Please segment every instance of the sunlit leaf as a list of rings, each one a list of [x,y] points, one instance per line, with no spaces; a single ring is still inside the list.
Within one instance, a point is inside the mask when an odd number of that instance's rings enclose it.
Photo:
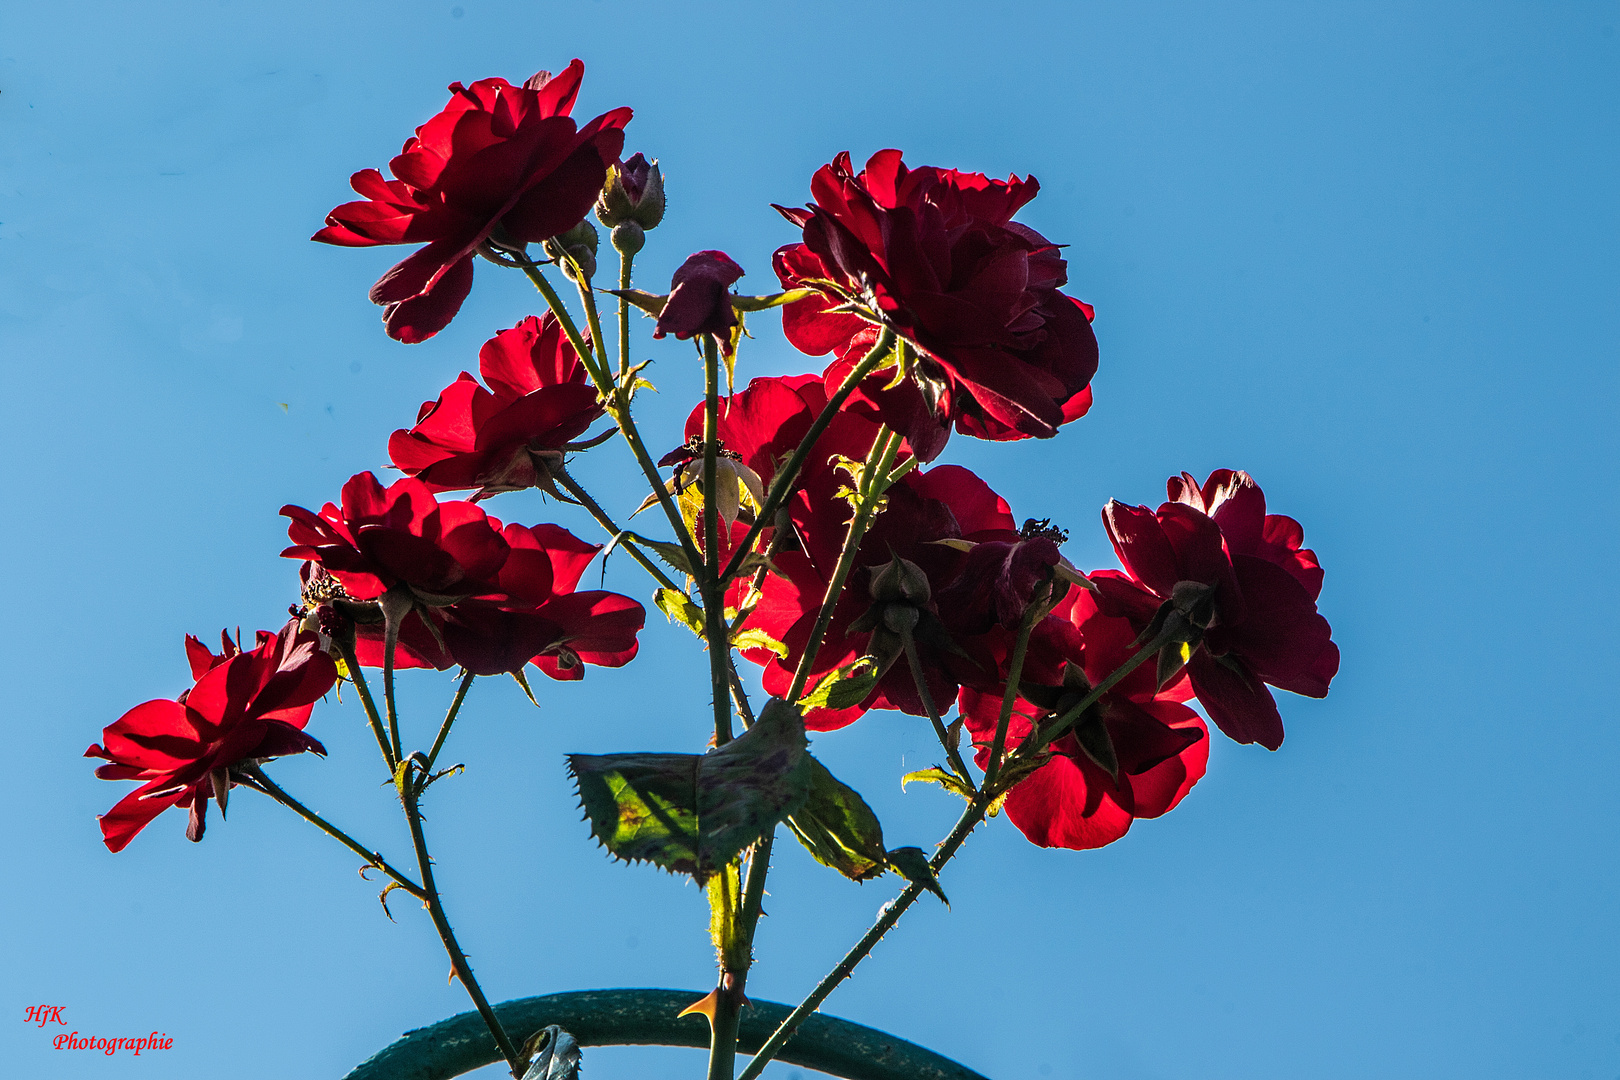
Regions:
[[[925,854],[919,847],[905,847],[892,850],[887,853],[888,862],[895,870],[910,881],[923,887],[935,895],[949,906],[949,902],[938,881]]]
[[[627,861],[650,861],[671,872],[689,873],[701,884],[806,802],[814,779],[800,712],[777,699],[769,701],[754,726],[724,746],[703,755],[679,754],[570,755],[569,764],[594,835],[612,854]]]
[[[812,777],[809,796],[804,806],[787,819],[788,827],[817,861],[836,870],[855,881],[864,881],[883,873],[888,863],[880,821],[859,794],[838,780],[812,756],[807,756]]]

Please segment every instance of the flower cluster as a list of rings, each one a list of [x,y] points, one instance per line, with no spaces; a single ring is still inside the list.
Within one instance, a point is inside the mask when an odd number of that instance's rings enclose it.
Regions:
[[[551,308],[488,339],[477,359],[386,444],[400,478],[389,485],[362,471],[318,512],[287,505],[289,557],[303,563],[298,619],[245,652],[227,640],[218,656],[188,638],[196,685],[176,701],[147,702],[106,729],[99,776],[144,782],[101,821],[115,851],[167,805],[190,808],[192,839],[202,836],[206,807],[258,761],[322,747],[303,731],[313,704],[340,677],[387,669],[409,666],[519,676],[532,664],[556,680],[579,680],[586,665],[621,666],[636,656],[645,609],[629,596],[578,587],[587,563],[603,549],[554,524],[503,524],[481,501],[528,488],[583,507],[659,579],[658,604],[707,638],[719,710],[725,710],[727,641],[758,667],[767,693],[798,705],[809,730],[838,730],[879,709],[930,719],[955,770],[944,782],[974,796],[1004,793],[1007,816],[1037,845],[1095,848],[1175,806],[1205,772],[1209,732],[1191,700],[1232,740],[1278,748],[1284,728],[1271,688],[1322,697],[1340,661],[1318,603],[1323,571],[1294,519],[1269,513],[1260,487],[1243,471],[1173,477],[1159,509],[1110,502],[1101,516],[1123,568],[1080,572],[1061,553],[1067,534],[1044,518],[1020,521],[988,482],[958,464],[935,464],[953,434],[994,442],[1051,437],[1090,410],[1098,353],[1091,307],[1065,292],[1070,270],[1059,245],[1017,219],[1039,192],[1037,180],[906,165],[899,150],[879,150],[858,173],[846,153],[816,171],[803,208],[776,208],[800,233],[772,259],[783,293],[756,298],[734,292],[744,269],[723,251],[699,251],[683,261],[663,296],[628,288],[632,261],[667,211],[662,174],[642,153],[621,161],[628,108],[579,124],[571,117],[584,70],[577,59],[559,75],[452,85],[450,104],[416,130],[390,168],[353,175],[361,200],[336,207],[314,239],[337,245],[423,244],[372,288],[392,338],[419,343],[447,325],[471,290],[474,255],[525,271]],[[786,338],[822,370],[756,380],[693,408],[680,445],[658,459],[643,446],[629,412],[639,381],[627,342],[610,364],[593,286],[598,241],[592,209],[621,257],[620,326],[632,304],[657,317],[652,337],[699,341],[710,387],[718,386],[717,354],[734,366],[746,314],[781,306]],[[567,459],[619,432],[637,457],[678,536],[660,541],[626,531],[567,474]],[[578,284],[588,319],[575,322],[544,277],[548,261]],[[987,786],[976,789],[959,754],[963,731]],[[687,578],[681,590],[647,552]],[[384,757],[404,759],[396,731]]]

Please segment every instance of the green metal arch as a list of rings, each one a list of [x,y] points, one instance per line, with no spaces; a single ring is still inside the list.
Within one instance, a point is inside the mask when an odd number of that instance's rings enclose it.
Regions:
[[[609,989],[561,993],[513,1000],[494,1007],[504,1027],[518,1041],[551,1024],[561,1025],[583,1046],[650,1045],[708,1047],[708,1025],[701,1016],[676,1017],[681,1010],[703,996],[703,991],[656,989]],[[810,1016],[778,1056],[778,1060],[850,1080],[987,1080],[981,1074],[903,1039],[848,1021],[818,1014]],[[351,1071],[344,1080],[447,1080],[500,1059],[493,1039],[477,1012],[467,1012],[424,1028],[413,1030]],[[789,1006],[755,999],[743,1013],[738,1051],[753,1054],[792,1010]]]

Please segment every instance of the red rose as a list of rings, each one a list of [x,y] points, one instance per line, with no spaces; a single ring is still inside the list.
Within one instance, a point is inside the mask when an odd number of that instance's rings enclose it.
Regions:
[[[839,710],[809,710],[805,723],[811,730],[829,730],[850,724],[868,709],[896,709],[920,716],[926,713],[907,660],[881,639],[893,622],[888,606],[911,608],[915,613],[913,632],[926,683],[937,708],[946,709],[961,685],[993,682],[996,668],[988,640],[951,632],[952,613],[938,606],[933,597],[956,579],[967,556],[934,540],[1017,536],[1008,507],[982,480],[960,466],[940,466],[923,473],[913,472],[887,491],[887,506],[873,521],[858,550],[856,565],[841,595],[811,671],[810,684],[864,655],[875,654],[886,666],[872,694],[858,706]],[[743,656],[764,666],[763,685],[769,694],[784,695],[805,648],[843,539],[849,507],[831,495],[840,475],[830,464],[805,472],[806,499],[789,504],[797,545],[779,551],[773,560],[784,576],[767,575],[759,604],[744,624],[787,646],[785,659],[764,648],[746,650]],[[856,457],[837,445],[837,421],[823,438],[826,451]],[[848,423],[864,423],[855,417],[839,417]]]
[[[1143,628],[1183,581],[1209,587],[1213,618],[1185,669],[1195,692],[1221,730],[1237,741],[1276,749],[1283,740],[1283,725],[1273,697],[1264,684],[1314,697],[1325,696],[1340,659],[1328,622],[1316,611],[1323,575],[1314,553],[1301,547],[1303,530],[1292,518],[1267,514],[1263,492],[1246,473],[1218,469],[1201,488],[1187,473],[1168,481],[1170,499],[1156,511],[1112,502],[1103,511],[1104,522],[1127,574],[1102,570],[1092,575],[1111,613],[1126,615]]]
[[[493,235],[502,244],[539,242],[570,229],[583,219],[603,187],[609,166],[618,160],[631,110],[615,109],[578,128],[570,117],[584,69],[577,58],[556,78],[543,71],[518,87],[498,78],[450,86],[452,97],[444,110],[421,126],[389,166],[396,179],[386,181],[375,168],[355,173],[350,184],[365,199],[336,207],[314,239],[343,246],[422,243],[427,245],[391,269],[372,289],[371,300],[384,306],[388,335],[407,343],[423,341],[448,325],[471,289],[474,252]]]
[[[1123,836],[1135,818],[1156,818],[1175,806],[1204,774],[1208,755],[1208,735],[1201,719],[1171,693],[1157,693],[1151,664],[1136,669],[1091,707],[1074,728],[1053,742],[1051,759],[1009,791],[1005,806],[1009,819],[1037,846],[1085,849],[1103,846]],[[1007,748],[1015,748],[1030,734],[1033,719],[1051,708],[1063,712],[1066,694],[1077,701],[1131,657],[1136,630],[1127,619],[1104,616],[1090,594],[1077,588],[1069,593],[1032,639],[1022,684],[1030,696],[1042,697],[1043,709],[1018,699],[1008,727]],[[959,707],[978,749],[977,762],[983,769],[1000,715],[1002,693],[963,689]],[[1069,673],[1066,686],[1064,663],[1075,665]],[[1044,679],[1054,685],[1033,685]]]
[[[575,591],[582,572],[601,547],[580,540],[559,526],[547,524],[528,527],[513,524],[502,531],[511,552],[495,578],[499,593],[460,602],[431,613],[455,662],[480,675],[519,671],[530,661],[554,679],[573,680],[583,678],[583,663],[618,668],[633,659],[638,649],[637,635],[644,623],[644,607],[633,599],[608,591]]]
[[[172,805],[190,809],[187,838],[199,842],[205,830],[207,801],[212,797],[224,808],[233,782],[229,772],[237,764],[308,751],[325,754],[322,744],[303,732],[314,703],[334,685],[337,671],[331,659],[317,647],[317,635],[299,630],[296,619],[276,634],[260,630],[256,649],[242,653],[225,637],[224,655],[213,655],[194,637],[185,641],[196,684],[176,700],[154,700],[135,707],[103,731],[104,745],[92,744],[84,755],[108,760],[95,773],[101,779],[145,781],[99,820],[108,849],[118,852],[157,815]]]
[[[727,354],[732,351],[731,334],[738,321],[730,299],[729,287],[745,274],[742,268],[721,251],[703,251],[690,256],[672,276],[671,292],[657,322],[653,336],[660,339],[672,333],[680,340],[687,340],[699,334],[712,334]]]
[[[388,442],[392,464],[436,492],[474,488],[479,496],[549,484],[546,457],[558,457],[565,446],[604,413],[596,391],[556,318],[549,312],[540,318],[530,317],[486,342],[480,352],[480,371],[490,389],[485,389],[466,371],[433,402],[424,403],[414,428],[396,431]]]
[[[857,176],[846,153],[818,171],[812,182],[813,203],[806,210],[777,209],[804,230],[804,243],[779,250],[773,264],[785,288],[812,288],[819,294],[784,309],[784,330],[796,347],[812,355],[850,352],[852,341],[873,322],[883,323],[917,347],[918,396],[884,402],[875,393],[867,399],[929,459],[932,440],[916,437],[917,404],[923,403],[941,426],[953,423],[962,433],[993,439],[1050,436],[1089,407],[1087,389],[1098,359],[1088,307],[1058,291],[1066,281],[1066,264],[1053,243],[1010,218],[1039,190],[1035,180],[993,181],[981,175],[933,168],[906,169],[897,150],[876,153]],[[832,311],[847,304],[859,308],[861,315]]]
[[[438,501],[425,483],[409,476],[384,489],[370,472],[354,475],[344,486],[340,507],[327,503],[318,515],[298,506],[283,506],[281,513],[290,519],[288,534],[293,543],[281,555],[318,563],[339,580],[349,599],[372,602],[394,587],[407,589],[415,605],[401,623],[396,662],[399,666],[449,667],[453,661],[430,626],[423,621],[425,611],[469,597],[498,591],[494,578],[510,551],[497,523],[471,502]],[[357,657],[365,666],[382,666],[382,625],[358,626]]]

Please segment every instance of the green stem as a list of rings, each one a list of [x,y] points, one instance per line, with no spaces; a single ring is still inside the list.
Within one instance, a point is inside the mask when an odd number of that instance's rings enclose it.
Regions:
[[[609,371],[607,353],[607,346],[602,333],[600,317],[593,289],[589,282],[584,280],[576,282],[586,311],[588,322],[592,335],[592,343],[595,347],[599,368],[605,374]]]
[[[424,780],[429,775],[475,677],[474,671],[464,670],[457,691],[442,723],[422,769]]]
[[[870,350],[852,370],[828,401],[786,464],[776,475],[766,499],[748,533],[733,555],[719,579],[726,584],[739,572],[744,560],[767,522],[772,521],[776,511],[785,501],[813,447],[843,404],[858,385],[894,348],[895,334],[885,327]]]
[[[553,479],[583,506],[611,537],[620,536],[622,531],[609,515],[584,488],[560,467],[551,471]],[[657,581],[661,587],[680,590],[673,580],[628,536],[619,542],[637,563]]]
[[[1018,689],[1030,637],[1039,616],[1043,615],[1044,604],[1032,602],[1021,621],[1009,666],[1007,682],[984,776],[984,787],[991,787],[1001,772],[1002,756],[1005,747],[1012,712],[1018,696]]]
[[[913,883],[885,908],[872,926],[846,955],[776,1029],[736,1080],[755,1080],[797,1029],[870,952],[923,892],[923,886]],[[1033,752],[1046,745],[1105,693],[1149,657],[1174,635],[1162,634],[1140,649],[1049,729],[1055,733],[1025,740],[1015,753]],[[1000,793],[987,781],[968,802],[958,821],[929,862],[936,876],[983,819]]]
[[[730,644],[724,612],[725,586],[715,577],[715,568],[719,565],[718,422],[719,372],[718,346],[713,334],[705,334],[703,347],[705,380],[702,528],[703,564],[699,579],[704,611],[705,638],[708,645],[716,747],[723,746],[732,739],[728,666]]]
[[[838,562],[828,583],[820,609],[786,697],[789,703],[796,702],[805,689],[817,654],[854,563],[860,543],[880,501],[880,479],[886,477],[901,440],[899,434],[891,433],[887,427],[880,427],[863,469],[858,504],[850,521]]]
[[[695,568],[701,563],[701,557],[651,457],[647,452],[629,412],[629,388],[616,384],[605,370],[599,370],[587,357],[593,355],[586,347],[566,307],[537,266],[529,264],[522,268],[544,297],[575,349],[580,355],[592,380],[658,500],[690,564]]]
[[[920,660],[913,635],[908,632],[903,636],[904,651],[921,701],[939,740],[959,778],[972,790],[973,785],[971,776],[957,748],[953,745],[927,683],[925,672]]]
[[[525,1070],[525,1064],[477,982],[469,963],[456,938],[445,913],[441,899],[433,878],[432,863],[423,832],[417,802],[417,791],[414,783],[408,782],[400,787],[421,876],[423,900],[452,964],[453,970],[488,1027],[509,1067],[513,1078],[520,1078]]]
[[[599,390],[603,389],[604,375],[595,365],[595,352],[585,342],[568,310],[537,264],[525,260],[522,269],[545,299],[550,309]]]
[[[923,886],[914,883],[908,885],[894,901],[885,906],[878,918],[858,942],[773,1032],[736,1080],[755,1080],[807,1018],[811,1016],[838,985],[852,974],[855,968],[871,951],[923,892]],[[936,874],[955,853],[984,816],[991,801],[982,788],[964,810],[962,815],[930,863]]]
[[[338,643],[347,669],[360,697],[371,728],[381,751],[390,776],[395,772],[398,763],[384,729],[381,717],[357,659],[354,645],[352,641]]]
[[[629,302],[622,294],[631,287],[633,255],[620,252],[620,263],[619,287],[621,294],[618,299],[619,377],[622,381],[628,374],[630,369],[631,352],[629,337]]]
[[[389,864],[378,851],[366,847],[290,795],[272,780],[257,765],[237,767],[262,791],[303,818],[365,860],[367,865],[377,868],[417,899],[425,899],[425,893],[422,887]]]
[[[1027,752],[1037,752],[1067,731],[1079,718],[1107,692],[1149,658],[1154,657],[1162,646],[1170,643],[1175,637],[1174,633],[1161,632],[1158,636],[1137,650],[1135,654],[1101,682],[1078,703],[1054,721],[1032,733],[1033,738],[1027,740],[1019,748],[1019,753],[1026,752],[1025,747],[1033,744],[1033,749]]]

